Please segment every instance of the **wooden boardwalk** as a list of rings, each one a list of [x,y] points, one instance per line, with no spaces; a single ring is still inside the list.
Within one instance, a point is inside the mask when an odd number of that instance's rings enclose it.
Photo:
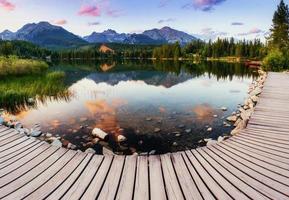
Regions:
[[[278,73],[270,73],[267,80],[259,102],[247,128],[239,135],[218,144],[193,150],[157,156],[104,156],[87,154],[62,148],[57,148],[40,141],[20,135],[16,131],[0,126],[0,198],[12,200],[21,199],[48,199],[52,200],[61,199],[102,199],[106,200],[115,199],[127,200],[132,199],[142,200],[151,199],[155,200],[170,199],[253,199],[274,199],[278,200],[289,199],[289,75]]]

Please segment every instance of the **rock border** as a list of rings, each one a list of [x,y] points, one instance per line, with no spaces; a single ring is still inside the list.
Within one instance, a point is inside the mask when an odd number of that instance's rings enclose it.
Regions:
[[[252,115],[259,100],[259,96],[261,95],[264,85],[268,75],[269,74],[261,69],[258,70],[259,78],[251,83],[249,87],[248,93],[249,95],[242,105],[239,105],[239,106],[238,110],[228,117],[226,119],[227,122],[223,122],[225,123],[229,122],[233,124],[235,128],[231,131],[230,136],[219,136],[218,140],[208,139],[204,140],[207,142],[206,145],[209,146],[216,143],[221,142],[233,136],[240,134],[242,130],[246,128],[249,121]]]

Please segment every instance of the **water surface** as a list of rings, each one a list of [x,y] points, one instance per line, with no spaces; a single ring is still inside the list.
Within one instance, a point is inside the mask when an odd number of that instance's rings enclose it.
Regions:
[[[229,134],[233,127],[224,127],[225,118],[236,110],[238,104],[242,103],[247,95],[248,87],[256,75],[254,71],[247,68],[241,64],[211,63],[193,64],[174,62],[161,63],[141,62],[124,62],[92,63],[87,64],[81,63],[59,64],[51,69],[65,71],[66,75],[65,82],[68,92],[64,98],[41,97],[33,107],[27,107],[17,113],[17,117],[25,126],[30,127],[36,123],[40,123],[44,132],[49,132],[55,135],[60,135],[83,150],[89,147],[96,149],[100,154],[103,146],[121,154],[130,154],[134,152],[148,152],[154,150],[158,153],[162,153],[199,147],[199,140],[206,138],[216,138],[221,135]],[[102,142],[92,145],[90,134],[92,129],[98,127],[111,135],[108,143]],[[121,134],[129,139],[124,143],[118,144],[115,139]],[[221,111],[222,106],[229,108],[226,112]],[[212,128],[212,133],[206,130]]]

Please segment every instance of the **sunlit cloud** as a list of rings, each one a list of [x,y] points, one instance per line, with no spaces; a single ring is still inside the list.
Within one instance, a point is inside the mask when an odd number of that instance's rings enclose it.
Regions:
[[[12,3],[6,0],[0,0],[0,8],[2,8],[7,11],[13,11],[14,10],[16,6]]]
[[[78,13],[81,16],[87,16],[96,17],[101,15],[101,11],[99,7],[97,6],[88,5],[85,5],[81,6],[81,7]]]
[[[192,0],[192,2],[190,3],[185,4],[182,8],[186,9],[193,8],[198,9],[196,10],[201,10],[205,12],[213,10],[215,6],[216,6],[226,1],[227,0]]]
[[[63,25],[67,24],[67,20],[63,19],[59,19],[61,20],[53,20],[52,23],[55,24],[59,25]]]
[[[177,19],[171,18],[167,18],[169,19],[162,19],[157,22],[160,24],[166,23],[173,22]]]

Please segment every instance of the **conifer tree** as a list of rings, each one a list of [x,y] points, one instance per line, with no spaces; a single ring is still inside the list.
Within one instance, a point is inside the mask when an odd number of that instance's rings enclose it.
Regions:
[[[269,43],[271,47],[277,48],[281,50],[285,50],[288,49],[289,45],[289,12],[288,5],[285,4],[283,0],[281,0],[276,11],[275,11],[273,19],[273,24],[271,30],[270,28],[271,34],[269,38]]]

